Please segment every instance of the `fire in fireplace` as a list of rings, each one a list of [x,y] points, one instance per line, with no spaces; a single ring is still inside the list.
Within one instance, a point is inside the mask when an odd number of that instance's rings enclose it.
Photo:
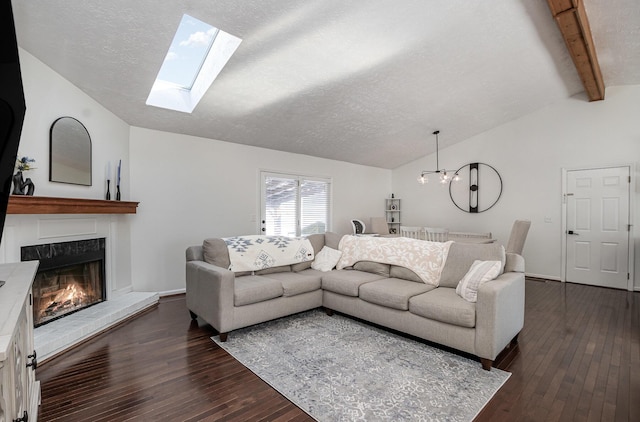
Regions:
[[[37,259],[41,261],[33,285],[33,300],[34,326],[39,326],[105,300],[105,238],[42,245],[26,246],[21,248],[22,261]]]
[[[103,300],[100,284],[101,280],[99,273],[101,269],[101,263],[97,261],[75,265],[52,270],[38,272],[34,281],[33,293],[34,299],[34,325],[38,326],[67,314],[99,302]]]

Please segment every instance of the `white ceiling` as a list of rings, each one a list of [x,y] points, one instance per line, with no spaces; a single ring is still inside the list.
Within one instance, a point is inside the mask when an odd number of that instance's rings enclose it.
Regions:
[[[545,0],[414,0],[214,0],[12,0],[19,45],[131,125],[392,169],[434,151],[433,129],[440,129],[441,148],[455,143],[584,90]],[[243,39],[240,47],[191,115],[144,105],[181,17],[186,13]],[[636,0],[584,0],[606,86],[640,84],[640,3]]]

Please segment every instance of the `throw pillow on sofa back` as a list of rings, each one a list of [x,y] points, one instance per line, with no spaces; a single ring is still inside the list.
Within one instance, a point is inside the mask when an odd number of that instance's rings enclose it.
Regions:
[[[499,275],[502,265],[500,261],[484,261],[476,260],[463,278],[461,279],[456,288],[456,293],[469,302],[477,302],[477,292],[480,286],[485,283],[496,278]]]
[[[503,271],[505,260],[505,250],[503,245],[495,243],[493,244],[473,244],[469,243],[453,242],[450,248],[441,276],[439,286],[444,287],[456,288],[460,280],[464,277],[471,267],[475,260],[489,261],[490,260],[501,261],[501,266],[499,276]]]
[[[331,248],[325,245],[320,252],[316,255],[314,260],[311,265],[311,268],[317,270],[325,272],[330,271],[335,267],[339,260],[342,254],[342,252],[336,249]]]

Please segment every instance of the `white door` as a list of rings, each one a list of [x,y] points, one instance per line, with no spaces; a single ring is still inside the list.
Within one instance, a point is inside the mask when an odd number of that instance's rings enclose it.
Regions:
[[[625,167],[608,168],[568,171],[566,191],[567,198],[566,239],[566,281],[623,289],[627,289],[629,273],[629,211],[630,167]]]

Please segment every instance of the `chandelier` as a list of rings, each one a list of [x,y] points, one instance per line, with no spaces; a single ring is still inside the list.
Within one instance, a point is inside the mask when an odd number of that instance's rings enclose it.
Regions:
[[[459,174],[457,170],[452,170],[440,169],[439,164],[439,152],[438,135],[441,131],[437,130],[433,132],[436,138],[436,170],[423,170],[417,180],[421,184],[425,184],[429,182],[428,175],[437,175],[441,184],[446,184],[452,181],[458,181],[461,179]]]

